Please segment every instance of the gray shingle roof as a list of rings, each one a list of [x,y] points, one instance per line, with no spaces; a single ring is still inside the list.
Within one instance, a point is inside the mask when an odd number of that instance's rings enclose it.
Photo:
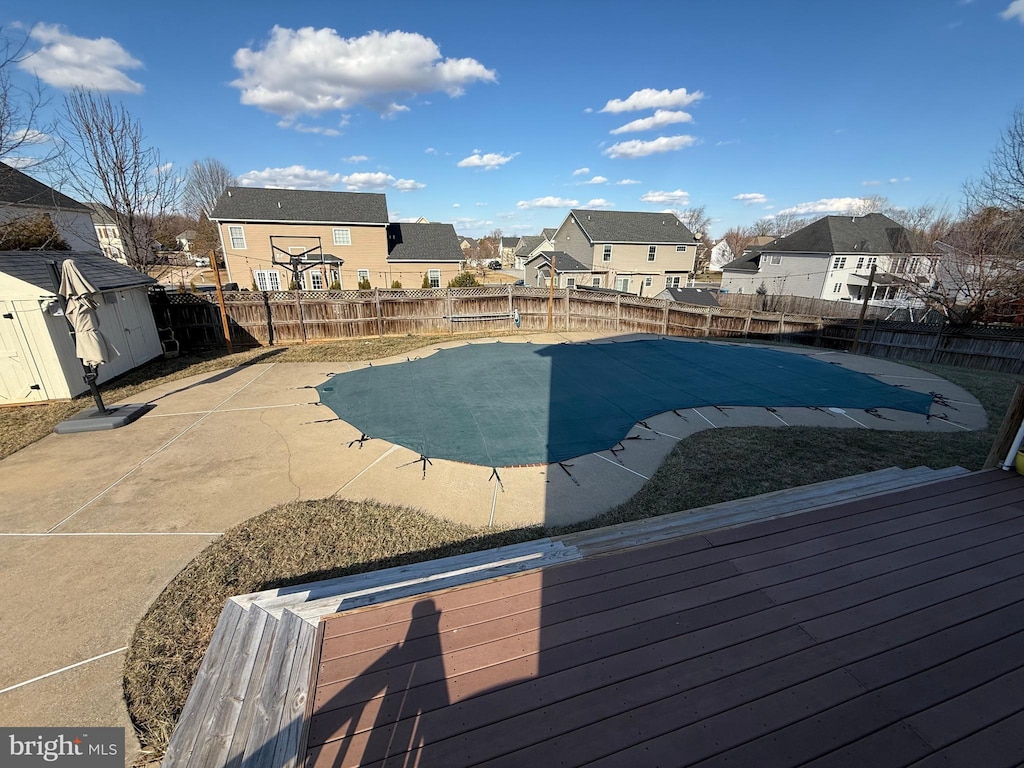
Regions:
[[[895,253],[929,252],[923,243],[917,243],[909,231],[885,215],[877,212],[863,216],[826,216],[761,249],[765,252],[772,251],[822,253],[826,254],[859,252],[884,254]]]
[[[541,236],[546,239],[551,240],[554,236],[557,231],[557,228],[543,228],[541,234]]]
[[[500,248],[514,248],[521,239],[517,236],[514,237],[502,237],[500,241]]]
[[[393,223],[388,225],[388,261],[444,261],[461,262],[466,258],[460,246],[460,242],[455,232],[453,225],[441,223]]]
[[[0,271],[39,288],[44,291],[55,293],[58,287],[49,266],[50,261],[56,262],[58,274],[65,259],[73,259],[84,276],[99,290],[105,290],[153,284],[156,280],[129,267],[116,263],[102,254],[62,251],[1,251],[0,256]]]
[[[695,243],[696,241],[691,231],[672,213],[659,213],[573,209],[571,213],[592,243]]]
[[[530,264],[543,259],[543,263],[538,268],[549,264],[553,256],[555,260],[555,270],[557,273],[570,272],[592,272],[591,267],[585,265],[566,253],[559,251],[545,252],[538,254],[525,263]]]
[[[514,253],[517,255],[527,254],[539,245],[546,239],[542,236],[523,236],[520,240],[520,242]]]
[[[715,293],[704,289],[690,288],[669,287],[665,289],[673,301],[698,306],[710,306],[715,307],[720,306]]]
[[[382,224],[389,222],[385,194],[365,193],[232,187],[228,188],[218,201],[210,218],[219,221],[267,221]]]
[[[19,204],[89,212],[88,208],[81,203],[57,191],[17,169],[0,162],[0,203]]]

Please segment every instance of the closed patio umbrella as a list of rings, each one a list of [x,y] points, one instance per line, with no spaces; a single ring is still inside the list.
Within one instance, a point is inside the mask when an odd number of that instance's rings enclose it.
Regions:
[[[100,292],[82,274],[73,260],[67,258],[62,265],[59,293],[66,301],[66,316],[75,333],[76,353],[86,367],[95,367],[112,359],[111,349],[99,328],[96,313],[97,304],[96,299]]]

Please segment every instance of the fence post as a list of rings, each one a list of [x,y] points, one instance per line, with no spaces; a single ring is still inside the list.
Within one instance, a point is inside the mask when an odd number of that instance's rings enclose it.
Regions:
[[[870,354],[871,350],[878,327],[879,323],[877,316],[873,319],[872,329],[865,350],[865,354]]]
[[[782,312],[780,314],[778,336],[778,340],[782,342],[784,334],[784,329],[786,313]]]
[[[269,346],[273,346],[275,341],[274,328],[271,306],[269,299],[269,292],[265,291],[262,293],[265,309],[266,320],[268,329],[268,342]]]
[[[712,316],[710,308],[707,308],[707,312],[705,321],[704,334],[705,337],[710,337],[711,324],[712,320]]]
[[[513,316],[514,312],[513,295],[513,288],[512,284],[507,284],[508,294],[508,300],[509,330],[515,330]]]
[[[571,330],[570,325],[570,288],[566,285],[565,292],[565,331],[567,332]]]
[[[669,300],[665,299],[664,301],[662,329],[662,334],[666,336],[668,335],[669,317]]]
[[[825,317],[819,317],[817,325],[815,342],[815,346],[821,347],[823,342],[823,331],[825,323]]]
[[[379,338],[383,336],[383,324],[382,309],[379,292],[379,288],[374,288],[374,301],[378,334]]]
[[[452,290],[451,288],[447,288],[445,294],[445,314],[449,323],[449,333],[454,334],[454,322],[452,318],[453,311]]]
[[[943,324],[939,324],[938,331],[933,340],[927,363],[934,363],[941,341],[942,333],[944,326]]]
[[[744,338],[749,338],[749,334],[752,321],[753,310],[752,308],[747,310],[744,328]]]
[[[295,296],[301,340],[303,344],[307,343],[306,331],[304,325],[301,301],[301,291],[297,290],[295,292]]]
[[[619,332],[621,331],[621,294],[616,294],[616,331]]]

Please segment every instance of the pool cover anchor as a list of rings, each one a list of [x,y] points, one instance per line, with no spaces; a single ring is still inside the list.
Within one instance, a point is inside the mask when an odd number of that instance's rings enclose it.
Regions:
[[[349,442],[348,447],[350,448],[354,445],[358,444],[360,450],[364,444],[364,443],[374,438],[364,433],[362,433],[360,437]]]
[[[422,463],[422,479],[425,480],[426,472],[426,468],[428,464],[432,467],[432,463],[429,458],[424,455],[420,455],[418,459],[400,465],[395,468],[402,468],[418,463]]]
[[[563,470],[574,483],[578,486],[580,486],[579,482],[572,474],[568,469],[574,466],[574,465],[561,462],[557,462],[558,466],[562,468]]]
[[[497,467],[492,467],[492,473],[488,479],[488,483],[492,479],[496,479],[498,486],[504,494],[505,490]]]
[[[883,416],[876,408],[867,408],[869,409],[864,409],[865,413],[874,417],[881,420],[892,421],[896,420]]]
[[[936,392],[932,392],[928,393],[932,396],[933,403],[950,409],[955,411],[959,411],[943,394]]]

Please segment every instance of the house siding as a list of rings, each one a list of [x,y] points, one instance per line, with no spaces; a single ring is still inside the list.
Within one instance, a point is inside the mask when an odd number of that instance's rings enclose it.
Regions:
[[[594,263],[593,249],[587,236],[571,214],[566,218],[555,234],[552,245],[547,250],[564,252],[583,264],[592,267]]]
[[[693,271],[696,250],[695,246],[682,243],[674,244],[612,244],[612,256],[609,262],[602,261],[604,248],[609,243],[595,243],[592,252],[593,263],[608,268],[607,287],[615,287],[617,279],[629,278],[629,293],[641,294],[649,297],[665,288],[665,279],[667,274],[685,275]],[[654,263],[648,260],[649,245],[656,245],[656,257]],[[644,285],[647,277],[652,277],[651,286]],[[685,247],[683,252],[676,252],[677,245]]]
[[[290,272],[284,267],[272,265],[270,237],[275,236],[275,245],[286,250],[290,247],[309,248],[315,242],[304,238],[320,236],[323,253],[335,255],[345,261],[340,267],[340,278],[343,289],[356,289],[358,282],[358,269],[369,270],[371,287],[389,287],[392,281],[387,277],[395,271],[407,271],[406,266],[393,270],[387,261],[388,248],[386,226],[380,225],[261,223],[220,221],[219,226],[230,281],[237,283],[240,288],[249,288],[255,283],[254,270],[278,270],[281,274],[281,287],[287,289],[291,279]],[[246,249],[232,249],[229,226],[243,226]],[[334,245],[332,230],[339,227],[349,228],[351,235],[351,246]],[[314,268],[323,274],[325,288],[331,285],[331,269],[339,269],[338,265],[327,264]],[[424,269],[419,271],[421,281]]]
[[[49,215],[56,229],[73,251],[101,252],[100,244],[93,223],[92,216],[88,211],[68,210],[17,204],[2,204],[0,208],[0,220],[5,221],[34,217],[44,213]]]

